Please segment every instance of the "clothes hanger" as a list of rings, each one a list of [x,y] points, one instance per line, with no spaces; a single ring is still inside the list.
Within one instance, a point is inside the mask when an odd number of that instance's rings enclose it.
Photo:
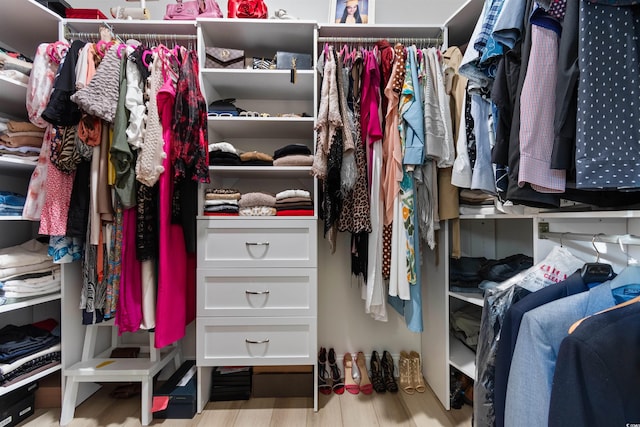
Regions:
[[[577,321],[573,323],[569,329],[569,334],[573,333],[577,327],[579,327],[582,322],[590,317],[604,313],[624,307],[628,306],[632,304],[640,303],[640,296],[634,298],[601,311],[594,314],[595,315],[588,316]]]
[[[600,253],[596,245],[595,241],[598,236],[597,234],[593,236],[592,245],[596,253],[596,261],[592,263],[585,263],[581,270],[581,276],[585,284],[597,282],[601,283],[612,279],[615,275],[613,268],[610,264],[600,262]]]

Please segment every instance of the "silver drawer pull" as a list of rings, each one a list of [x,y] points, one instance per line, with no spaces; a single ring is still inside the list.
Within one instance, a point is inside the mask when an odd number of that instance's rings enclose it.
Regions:
[[[252,291],[246,290],[245,293],[249,295],[266,295],[270,294],[270,292],[269,290],[263,291]]]
[[[256,341],[247,339],[245,339],[246,343],[251,344],[265,344],[270,342],[270,340],[268,339]]]
[[[271,244],[268,242],[245,242],[245,245],[248,246],[268,246]]]

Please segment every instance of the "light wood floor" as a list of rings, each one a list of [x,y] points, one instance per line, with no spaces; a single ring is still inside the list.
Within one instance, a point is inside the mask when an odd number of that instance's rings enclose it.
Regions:
[[[189,420],[154,420],[151,425],[170,427],[290,427],[315,426],[329,427],[392,426],[421,427],[471,427],[472,407],[465,405],[462,409],[445,411],[431,390],[427,389],[425,393],[409,395],[401,391],[396,394],[351,395],[347,393],[341,396],[333,394],[328,396],[320,395],[319,411],[314,413],[311,398],[253,398],[247,401],[210,402],[202,413]],[[114,384],[108,384],[76,409],[75,417],[68,427],[114,427],[119,426],[140,427],[140,398],[114,399],[108,396]],[[47,410],[40,409],[20,426],[37,427],[58,427],[60,412],[60,408]]]

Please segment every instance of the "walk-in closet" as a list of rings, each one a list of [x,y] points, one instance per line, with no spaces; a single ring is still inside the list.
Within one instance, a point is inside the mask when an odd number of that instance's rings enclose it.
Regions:
[[[510,427],[639,425],[640,405],[634,387],[638,377],[640,296],[640,127],[639,1],[567,0],[327,0],[114,0],[108,4],[86,0],[15,0],[0,13],[0,426],[377,426]]]

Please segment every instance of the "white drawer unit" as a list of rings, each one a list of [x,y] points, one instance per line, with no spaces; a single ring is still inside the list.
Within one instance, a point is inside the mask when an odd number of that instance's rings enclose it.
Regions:
[[[198,220],[198,268],[238,268],[267,267],[271,268],[282,267],[308,267],[315,268],[317,263],[316,256],[317,248],[316,221],[304,220],[270,221],[243,220],[239,219],[234,221],[222,220]]]
[[[317,335],[316,330],[316,317],[309,317],[261,318],[257,317],[247,318],[213,317],[209,318],[199,318],[197,325],[197,362],[199,366],[221,366],[232,365],[236,366],[245,365],[253,366],[262,365],[290,365],[313,364],[315,360],[315,351]]]
[[[280,268],[267,269],[263,268],[255,269],[198,269],[198,282],[197,316],[316,316],[316,288],[317,274],[315,269],[294,268],[290,269]]]

